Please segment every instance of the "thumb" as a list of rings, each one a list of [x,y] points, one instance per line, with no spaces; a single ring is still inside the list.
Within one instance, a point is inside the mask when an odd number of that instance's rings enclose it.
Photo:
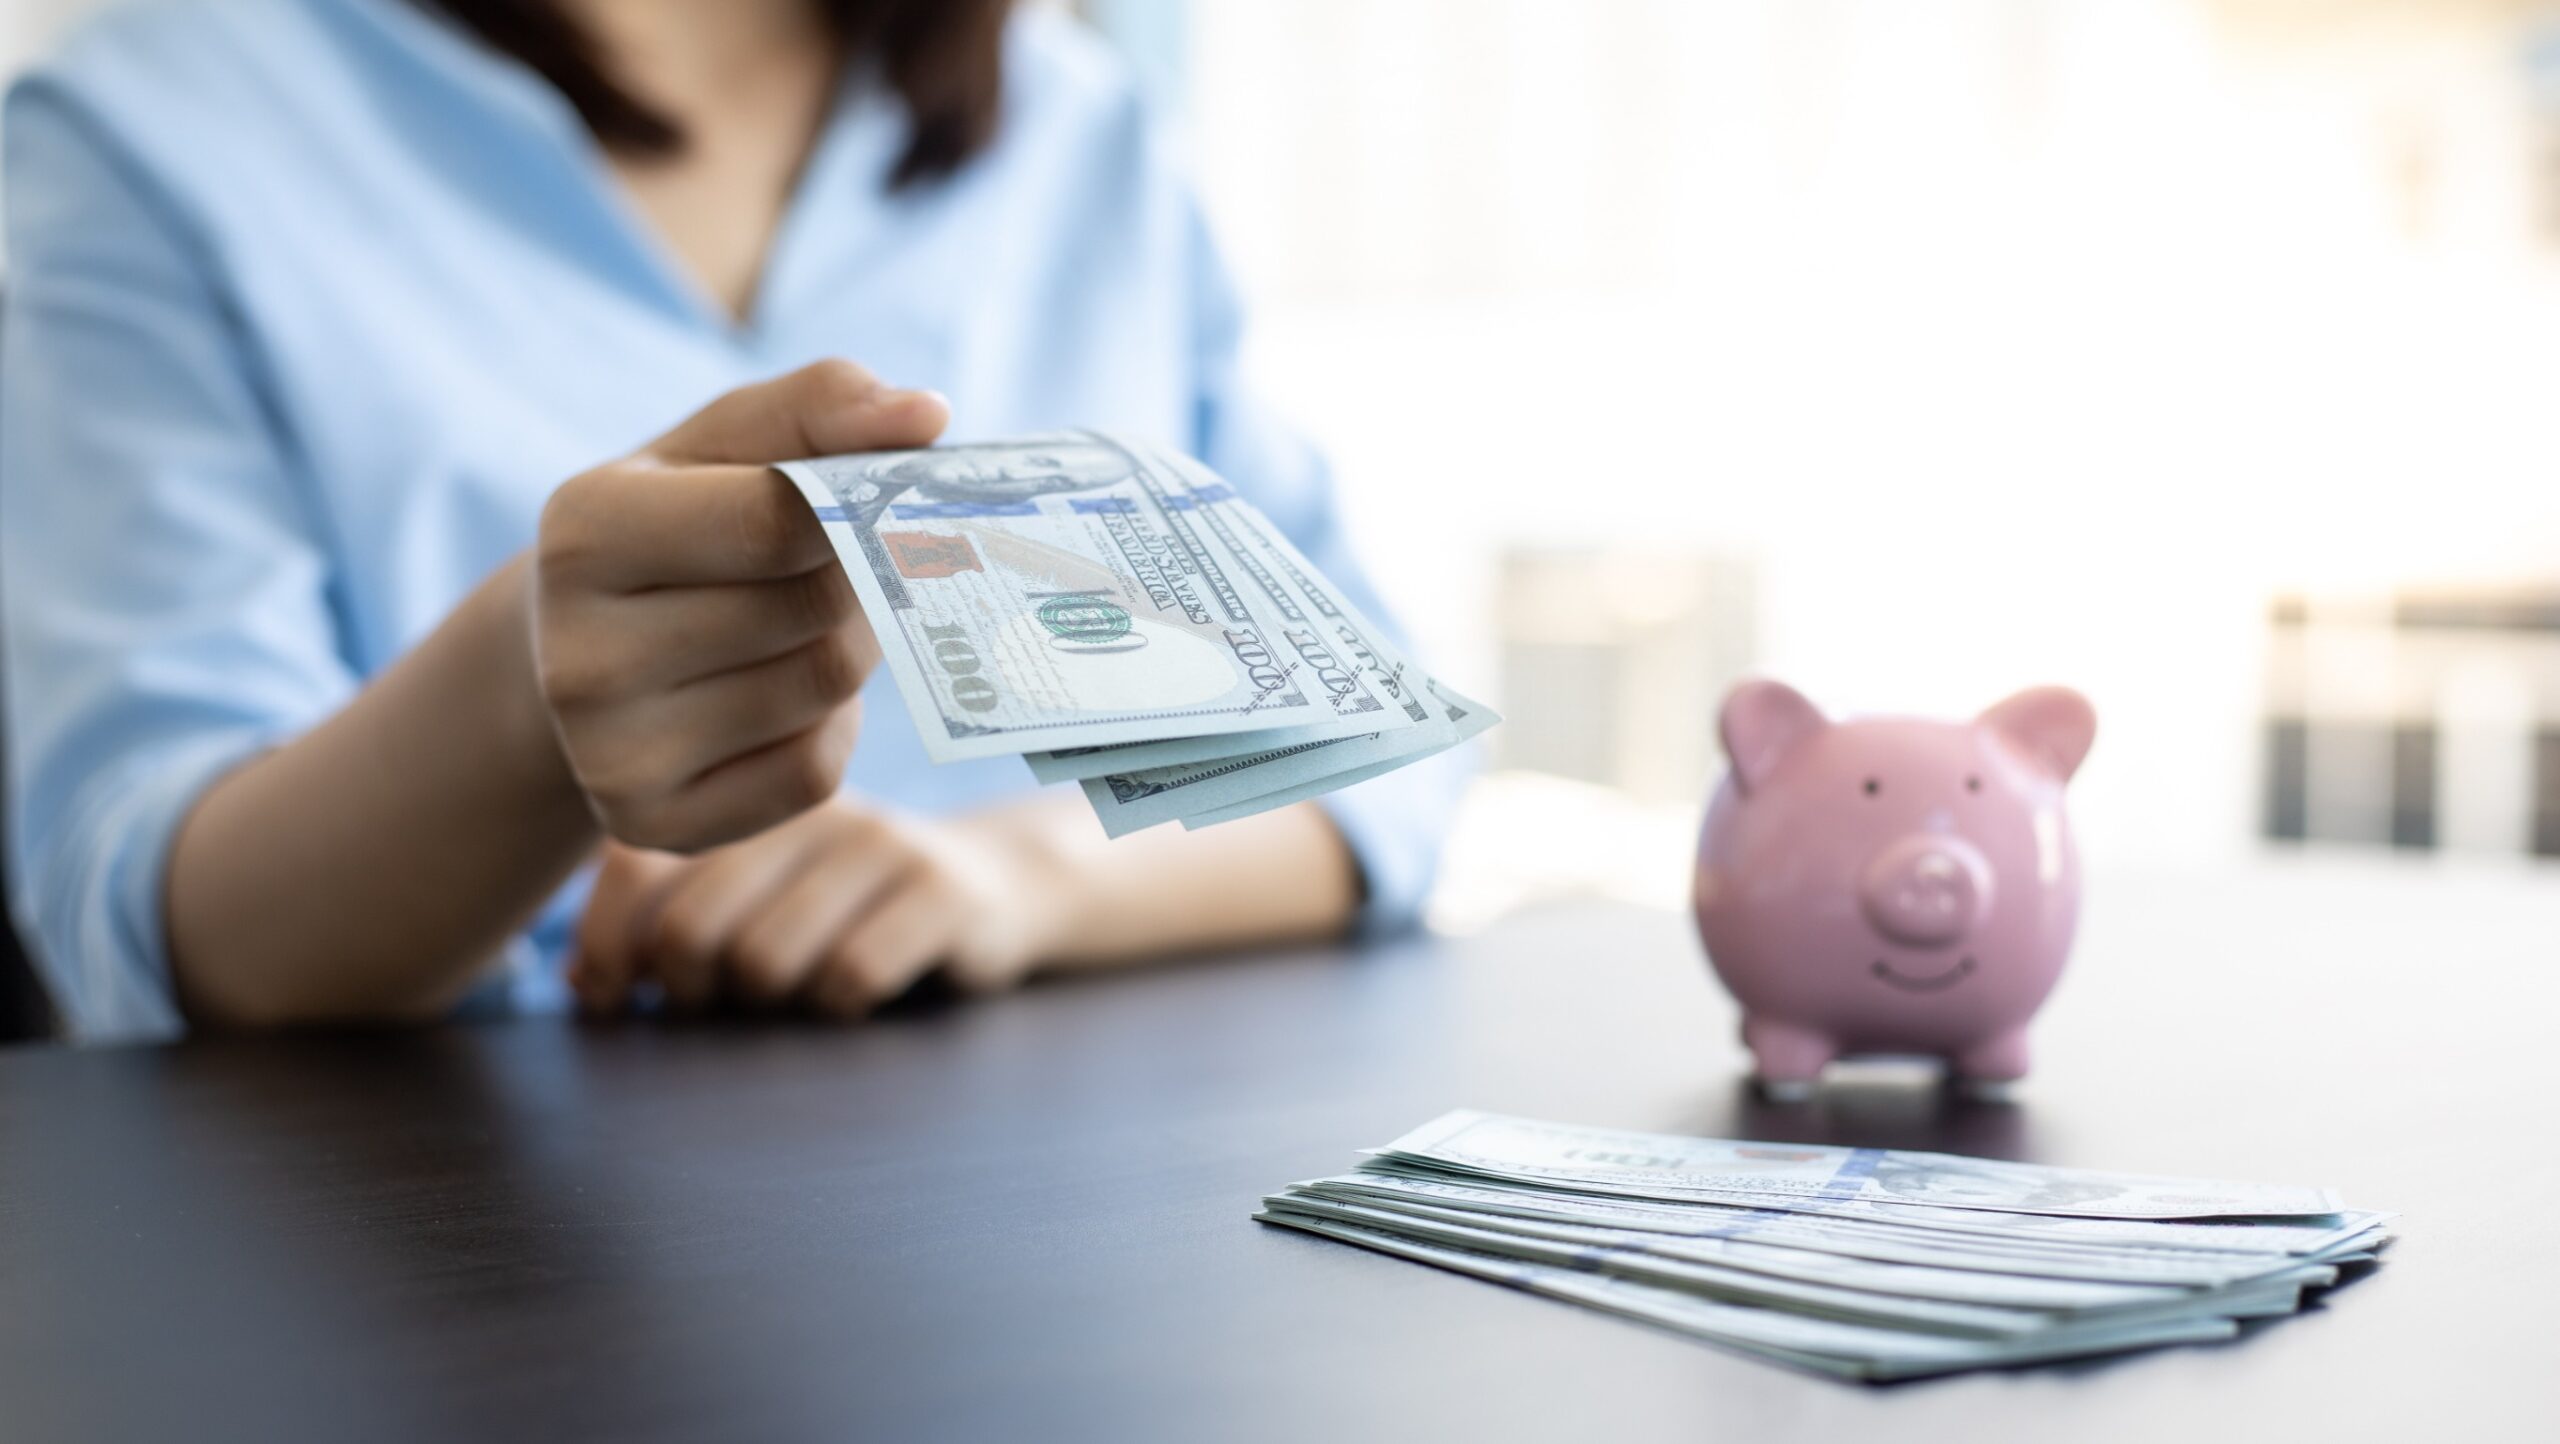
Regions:
[[[949,404],[936,393],[891,387],[850,361],[827,360],[724,394],[646,448],[646,454],[668,464],[755,465],[847,452],[906,449],[930,445],[948,423]]]

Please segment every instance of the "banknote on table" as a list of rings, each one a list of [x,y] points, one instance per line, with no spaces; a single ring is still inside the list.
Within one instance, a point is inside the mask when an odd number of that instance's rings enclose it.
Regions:
[[[1042,781],[1080,781],[1114,836],[1169,820],[1204,826],[1350,785],[1456,745],[1498,719],[1423,672],[1253,505],[1195,461],[1099,433],[1073,431],[981,445],[821,458],[780,467],[814,508],[851,580],[929,756],[938,763],[1019,753]]]
[[[2326,1189],[2110,1173],[1916,1152],[1708,1139],[1551,1123],[1459,1110],[1370,1152],[1353,1172],[1296,1183],[1262,1200],[1265,1221],[1652,1322],[1767,1358],[1852,1378],[1889,1379],[2230,1336],[2240,1321],[2286,1316],[2388,1243],[2387,1214],[2347,1209]]]
[[[2123,1328],[2104,1327],[2015,1338],[1984,1339],[1918,1333],[1743,1304],[1725,1303],[1635,1280],[1547,1266],[1335,1223],[1286,1210],[1265,1210],[1258,1219],[1656,1325],[1748,1354],[1840,1378],[1885,1381],[2230,1338],[2238,1324],[2220,1317]]]
[[[1886,1226],[1784,1213],[1724,1212],[1688,1217],[1680,1208],[1472,1187],[1466,1184],[1354,1174],[1291,1185],[1293,1194],[1400,1210],[1437,1209],[1462,1212],[1490,1227],[1513,1221],[1602,1227],[1631,1235],[1651,1235],[1685,1245],[1739,1243],[1855,1260],[2035,1279],[2067,1291],[2091,1286],[2095,1293],[2072,1295],[2116,1300],[2160,1296],[2158,1290],[2220,1285],[2271,1273],[2297,1261],[2287,1255],[2198,1255],[2168,1250],[2008,1250],[1976,1240],[1935,1237]],[[1820,1261],[1804,1261],[1805,1267],[1828,1267]]]
[[[1697,1239],[1744,1239],[1888,1262],[1935,1264],[2091,1282],[2214,1285],[2262,1275],[2300,1260],[2331,1260],[2366,1246],[2381,1233],[2383,1214],[2350,1211],[2333,1228],[2272,1226],[2265,1231],[2284,1238],[2245,1248],[2227,1246],[2218,1234],[2249,1231],[2247,1224],[2141,1224],[2014,1214],[1979,1214],[1980,1229],[1950,1230],[1911,1224],[1880,1206],[1844,1201],[1813,1212],[1723,1203],[1670,1203],[1572,1193],[1488,1179],[1410,1174],[1371,1159],[1358,1172],[1292,1186],[1317,1196],[1396,1207],[1417,1204],[1461,1208],[1487,1216],[1597,1225]],[[2089,1231],[2054,1237],[2048,1224]]]
[[[2341,1205],[2330,1190],[2056,1169],[1933,1153],[1746,1142],[1594,1129],[1457,1109],[1376,1151],[1381,1156],[1461,1173],[1561,1183],[1588,1191],[1665,1199],[1737,1197],[1783,1207],[1795,1199],[1871,1201],[1960,1206],[1964,1209],[2095,1218],[2146,1219],[2319,1216],[2336,1213]]]

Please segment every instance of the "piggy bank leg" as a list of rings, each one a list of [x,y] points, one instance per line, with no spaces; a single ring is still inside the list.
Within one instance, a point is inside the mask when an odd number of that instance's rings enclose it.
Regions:
[[[1984,1101],[2006,1101],[2012,1096],[2015,1084],[2028,1072],[2029,1052],[2025,1028],[2020,1027],[1983,1041],[1957,1055],[1953,1062],[1953,1073],[1967,1094]]]
[[[1802,1101],[1811,1097],[1824,1067],[1835,1057],[1837,1049],[1832,1039],[1799,1026],[1755,1017],[1744,1022],[1742,1038],[1754,1057],[1756,1076],[1763,1092],[1775,1102]]]

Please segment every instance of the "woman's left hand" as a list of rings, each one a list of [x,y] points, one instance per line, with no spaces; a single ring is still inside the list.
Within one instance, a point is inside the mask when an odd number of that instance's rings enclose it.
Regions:
[[[765,1006],[798,1000],[832,1017],[858,1018],[900,994],[937,966],[965,990],[1008,988],[1027,974],[1061,935],[1067,889],[1058,863],[986,820],[937,821],[906,817],[840,798],[760,834],[691,858],[609,844],[579,929],[569,980],[585,1008],[604,1012],[626,1007],[634,983],[654,979],[675,1009],[700,1009],[722,995]]]

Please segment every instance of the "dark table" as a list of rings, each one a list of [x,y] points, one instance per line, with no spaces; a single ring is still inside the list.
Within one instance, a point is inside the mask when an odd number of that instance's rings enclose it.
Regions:
[[[1679,917],[1625,907],[1567,906],[1520,915],[1478,937],[1052,984],[985,1005],[914,1009],[875,1027],[510,1024],[387,1034],[0,1053],[0,1439],[44,1440],[1239,1439],[2551,1439],[2560,1409],[2560,1275],[2551,1228],[2560,1153],[2560,878],[2295,862],[2208,878],[2100,878],[2079,959],[2043,1023],[2040,1069],[2016,1106],[1975,1106],[1871,1077],[1796,1107],[1762,1106],[1740,1087],[1731,1019]],[[2404,1210],[2404,1238],[2383,1266],[2306,1314],[2218,1346],[1876,1389],[1812,1379],[1620,1321],[1246,1221],[1257,1196],[1457,1105],[1700,1133],[1935,1147],[2072,1164],[2335,1184],[2357,1205]]]

